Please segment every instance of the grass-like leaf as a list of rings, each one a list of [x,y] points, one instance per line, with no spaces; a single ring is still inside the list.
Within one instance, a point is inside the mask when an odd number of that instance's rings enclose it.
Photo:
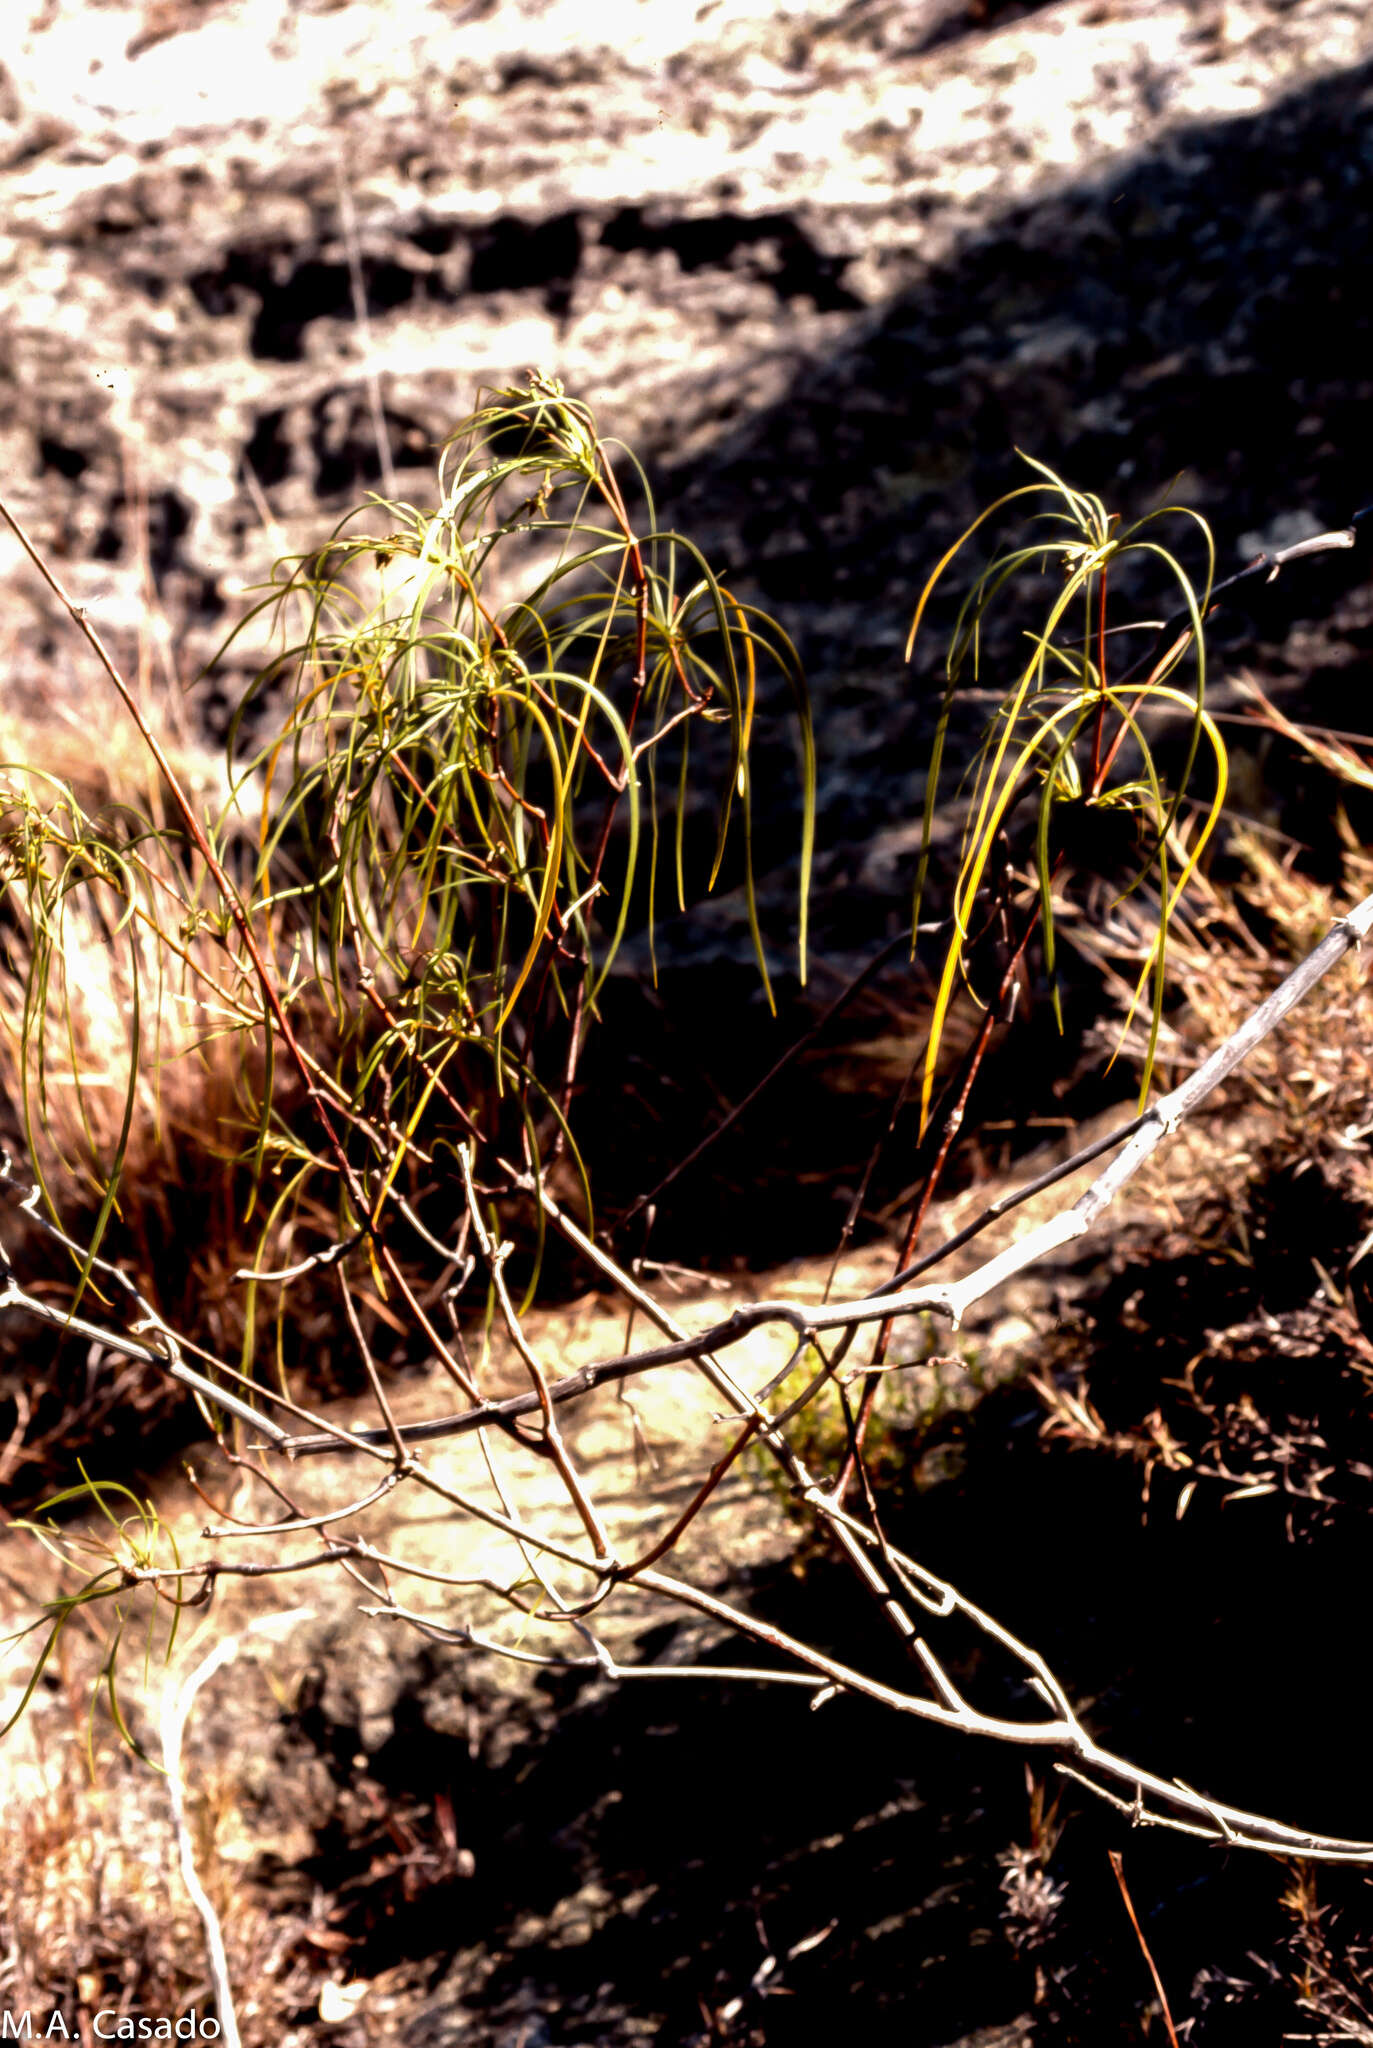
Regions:
[[[1124,527],[1097,497],[1074,489],[1043,463],[1029,460],[1040,480],[1005,493],[981,514],[944,555],[919,595],[906,648],[909,659],[934,590],[961,550],[992,515],[1028,498],[1046,499],[1052,535],[1007,549],[982,570],[957,616],[945,665],[945,687],[933,741],[916,890],[916,922],[926,879],[946,741],[966,664],[979,679],[985,616],[1030,569],[1040,576],[1057,561],[1062,574],[1041,629],[1030,634],[1031,655],[1006,692],[978,751],[953,904],[953,930],[938,982],[921,1086],[921,1129],[927,1126],[948,1014],[958,987],[968,983],[968,949],[977,906],[985,897],[996,846],[1024,797],[1037,792],[1035,833],[1029,856],[1037,880],[1039,925],[1045,964],[1056,1009],[1053,884],[1058,858],[1053,846],[1056,816],[1065,801],[1099,810],[1131,808],[1141,819],[1148,846],[1142,865],[1121,891],[1127,895],[1156,873],[1160,884],[1161,920],[1135,999],[1152,983],[1151,1028],[1141,1079],[1141,1102],[1148,1097],[1161,1020],[1168,925],[1221,812],[1227,780],[1225,747],[1214,722],[1206,715],[1203,623],[1214,575],[1214,549],[1206,522],[1183,508],[1166,507]],[[1163,564],[1179,590],[1190,628],[1134,689],[1114,689],[1107,673],[1107,593],[1111,569],[1132,554],[1152,556]],[[1165,789],[1155,767],[1149,736],[1151,707],[1166,705],[1192,714],[1187,754],[1171,791]],[[1211,754],[1214,776],[1204,824],[1170,882],[1167,849],[1192,785],[1203,738]],[[1206,569],[1199,588],[1173,553],[1150,536],[1155,522],[1179,513],[1195,522],[1206,545]],[[1194,686],[1191,695],[1166,681],[1185,657],[1193,662]]]

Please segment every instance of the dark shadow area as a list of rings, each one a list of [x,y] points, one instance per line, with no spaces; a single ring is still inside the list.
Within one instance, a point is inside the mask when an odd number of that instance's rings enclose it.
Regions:
[[[372,410],[362,393],[346,388],[325,393],[311,409],[310,442],[316,467],[314,488],[321,497],[339,493],[354,494],[382,487],[383,467]],[[386,441],[394,467],[431,466],[435,452],[431,438],[422,423],[392,407],[384,407],[382,415]]]
[[[763,770],[754,778],[761,920],[780,974],[776,1024],[751,989],[743,892],[706,914],[661,917],[654,944],[662,1001],[633,985],[606,997],[636,1072],[667,1080],[660,1107],[629,1110],[644,1186],[745,1092],[842,984],[910,916],[923,796],[946,642],[958,602],[994,547],[995,523],[959,560],[933,604],[911,666],[901,656],[918,591],[943,553],[997,494],[1030,480],[1017,446],[1131,518],[1171,501],[1196,507],[1210,523],[1223,576],[1264,545],[1345,522],[1373,497],[1373,309],[1358,283],[1373,222],[1373,160],[1366,111],[1373,67],[1361,65],[1253,115],[1185,127],[1159,151],[1014,209],[955,248],[833,359],[808,364],[783,402],[741,422],[718,448],[660,480],[662,522],[697,536],[730,586],[776,614],[799,644],[814,694],[820,763],[810,991],[785,974],[794,954],[798,782],[781,689],[765,701]],[[750,1115],[705,1202],[701,1182],[663,1214],[660,1245],[682,1232],[698,1258],[713,1215],[736,1246],[745,1220],[728,1195],[760,1170],[815,1198],[816,1236],[836,1229],[863,1150],[847,1139],[879,1124],[917,1041],[940,948],[929,941],[913,973],[893,971],[862,1011],[873,1052],[856,1030],[820,1056]],[[1212,702],[1228,676],[1250,669],[1288,711],[1361,734],[1373,729],[1367,680],[1373,618],[1367,547],[1293,563],[1274,584],[1249,583],[1209,628]],[[1230,722],[1235,812],[1321,879],[1333,879],[1341,861],[1334,785],[1289,746]],[[1043,1018],[1030,1026],[1035,1051],[1013,1077],[1020,1114],[1073,1114],[1086,1105],[1079,1038]],[[1025,632],[1040,620],[1008,605],[989,616],[978,679],[985,696],[1010,684],[1024,663]],[[1178,602],[1160,563],[1134,563],[1115,579],[1116,620],[1165,616]],[[984,700],[956,712],[942,785],[953,799],[991,706]],[[1067,961],[1068,997],[1080,1021],[1100,1014],[1103,991],[1089,968]],[[1158,530],[1204,578],[1205,544],[1183,519]],[[957,831],[936,852],[926,914],[944,909]],[[648,970],[643,938],[626,955],[634,975]],[[1002,1111],[990,1081],[978,1114]],[[623,1147],[597,1162],[615,1177]],[[685,1132],[667,1104],[690,1104]],[[1177,765],[1183,737],[1159,756]],[[607,1043],[605,1073],[623,1071]],[[754,1204],[755,1227],[777,1212]]]
[[[51,436],[41,436],[39,440],[39,456],[41,471],[54,472],[69,481],[78,480],[89,466],[89,458],[80,450],[70,446]]]
[[[245,451],[246,459],[261,486],[267,490],[282,482],[291,473],[294,457],[289,438],[285,431],[285,409],[273,407],[259,415]]]
[[[560,316],[569,308],[572,284],[582,263],[584,227],[578,214],[568,213],[532,224],[513,216],[502,216],[472,235],[468,288],[477,293],[540,289],[550,312]]]
[[[250,335],[250,351],[255,358],[288,362],[302,360],[306,327],[319,318],[352,319],[354,315],[352,283],[348,263],[311,257],[301,259],[293,245],[254,244],[230,249],[216,269],[197,272],[188,281],[201,308],[213,316],[232,316],[245,299],[257,302]],[[411,300],[421,282],[421,274],[394,260],[363,256],[360,261],[367,312],[379,316]]]
[[[1041,11],[1052,0],[961,0],[937,25],[914,45],[917,50],[926,51],[963,40],[971,36],[1001,29]]]
[[[594,240],[614,255],[669,250],[684,272],[740,269],[773,291],[782,303],[806,297],[821,311],[858,310],[861,303],[842,281],[849,258],[826,256],[794,214],[783,212],[748,217],[730,211],[704,216],[650,218],[641,207],[624,207],[602,221],[587,211],[569,211],[540,220],[505,213],[482,225],[465,227],[445,219],[421,220],[404,233],[400,256],[361,255],[359,265],[367,313],[378,318],[417,298],[451,306],[467,295],[537,292],[555,318],[567,315],[589,245]],[[316,319],[354,319],[353,286],[348,264],[329,253],[335,245],[321,234],[310,254],[293,244],[254,241],[230,246],[215,267],[197,272],[188,280],[199,305],[214,318],[231,317],[245,306],[253,310],[249,349],[259,360],[298,361],[304,358],[306,330]]]
[[[179,563],[181,542],[190,529],[192,515],[189,507],[177,491],[169,489],[150,494],[145,504],[132,504],[124,492],[117,493],[107,507],[104,523],[92,544],[91,553],[97,561],[118,561],[134,543],[130,514],[135,512],[145,521],[147,556],[155,583],[159,583]]]
[[[615,252],[670,250],[684,272],[739,267],[769,285],[783,303],[802,297],[810,299],[818,311],[853,311],[863,304],[842,282],[849,258],[824,255],[792,213],[741,215],[725,212],[702,217],[649,219],[642,207],[626,207],[611,217],[601,229],[600,245]]]

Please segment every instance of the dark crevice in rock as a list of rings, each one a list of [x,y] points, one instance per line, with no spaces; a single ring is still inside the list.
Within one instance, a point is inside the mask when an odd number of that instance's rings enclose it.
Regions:
[[[213,317],[233,316],[242,310],[246,296],[258,302],[249,337],[250,354],[264,360],[297,361],[303,358],[305,330],[317,319],[354,319],[353,283],[347,261],[277,245],[258,245],[229,249],[216,267],[195,272],[187,282],[202,308]],[[581,217],[569,212],[535,223],[507,215],[475,230],[429,221],[410,231],[405,239],[426,258],[439,258],[465,245],[471,248],[464,289],[485,295],[508,291],[541,290],[550,312],[565,314],[582,260],[585,236]],[[359,262],[367,313],[379,318],[421,296],[447,305],[461,295],[452,280],[429,263],[411,264],[399,258],[362,255]]]
[[[139,292],[153,304],[160,304],[167,298],[168,282],[164,275],[150,267],[130,265],[125,267],[122,273],[132,291]]]
[[[819,311],[859,311],[863,303],[842,281],[851,258],[824,254],[792,213],[781,212],[750,216],[727,212],[695,217],[652,220],[640,206],[624,207],[606,222],[600,237],[602,247],[617,252],[670,250],[684,272],[745,265],[753,276],[770,286],[782,302],[808,296]]]
[[[467,293],[484,296],[535,291],[555,318],[567,314],[594,229],[586,214],[570,210],[539,221],[508,214],[476,227],[426,219],[408,229],[403,239],[424,261],[412,264],[399,257],[362,256],[360,266],[368,313],[378,318],[420,296],[449,305]],[[619,208],[599,229],[599,246],[616,256],[669,250],[685,275],[709,269],[738,269],[773,292],[781,303],[807,298],[821,312],[861,310],[863,302],[843,282],[851,258],[823,252],[793,214],[781,212],[749,216],[728,212],[697,217],[652,219],[642,207]],[[248,340],[252,355],[265,360],[300,361],[307,327],[317,319],[353,319],[353,284],[346,261],[275,244],[230,248],[217,266],[195,272],[187,281],[200,306],[213,317],[234,316],[249,298],[258,301]],[[455,277],[441,262],[467,250],[466,274]]]
[[[408,231],[406,239],[425,254],[434,257],[446,256],[464,237],[462,229],[452,221],[426,220]]]
[[[168,489],[151,494],[144,504],[136,507],[146,521],[148,559],[155,582],[159,582],[177,564],[181,541],[190,530],[191,514],[186,502],[176,491]],[[91,553],[96,560],[111,562],[121,560],[134,539],[130,529],[130,498],[120,490],[110,499],[103,524],[92,545]]]
[[[307,260],[294,268],[282,285],[263,291],[261,307],[250,337],[250,349],[256,357],[278,360],[300,359],[304,329],[319,317],[352,318],[354,309],[350,273],[346,263]],[[361,265],[367,313],[381,315],[412,299],[419,283],[416,273],[395,261],[363,259]]]
[[[40,436],[38,444],[38,473],[55,472],[70,481],[78,480],[90,466],[90,459],[85,453],[51,436]]]
[[[469,289],[480,294],[525,290],[543,290],[549,311],[559,316],[569,309],[572,285],[582,264],[585,233],[580,215],[568,212],[534,224],[515,216],[502,216],[472,235]]]
[[[926,36],[901,49],[900,54],[924,54],[947,44],[961,41],[968,37],[1002,29],[1053,4],[1053,0],[966,0],[964,4],[949,14]]]
[[[326,394],[312,407],[310,441],[315,463],[314,487],[322,499],[375,487],[383,479],[383,467],[371,410],[362,392],[340,388]],[[436,448],[432,437],[420,421],[387,407],[382,412],[392,461],[397,468],[418,464],[431,468]]]
[[[526,84],[554,91],[578,85],[597,84],[603,77],[603,69],[596,51],[568,50],[535,58],[525,55],[505,60],[499,67],[500,90],[504,93],[513,91]]]
[[[348,263],[311,256],[292,261],[293,252],[283,248],[259,247],[230,250],[217,268],[194,273],[187,282],[203,309],[214,317],[231,316],[240,310],[245,293],[256,297],[259,306],[249,336],[250,353],[259,360],[294,361],[302,359],[305,329],[320,318],[354,318],[352,283]],[[363,257],[360,262],[367,313],[380,316],[413,299],[422,282],[419,272],[395,260]]]
[[[244,452],[245,461],[264,490],[280,483],[291,473],[294,465],[294,452],[289,438],[285,431],[285,409],[272,409],[259,416]]]

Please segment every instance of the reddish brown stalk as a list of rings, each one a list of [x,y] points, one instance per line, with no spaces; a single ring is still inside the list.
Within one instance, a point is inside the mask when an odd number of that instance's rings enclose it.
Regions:
[[[667,1532],[640,1557],[616,1571],[616,1579],[629,1580],[649,1568],[674,1549],[744,1450],[754,1439],[762,1425],[762,1416],[749,1419],[734,1441],[719,1458],[686,1507]]]
[[[389,765],[410,785],[419,801],[431,815],[437,814],[433,799],[398,750],[389,755]],[[464,858],[495,880],[500,879],[498,871],[484,858],[475,854],[457,837],[451,824],[444,826],[445,837],[456,846]],[[547,830],[543,812],[526,804],[527,809],[545,825],[544,836],[547,843]]]
[[[623,534],[633,587],[636,618],[635,666],[630,704],[624,722],[626,739],[631,743],[647,682],[648,579],[639,542],[632,529],[617,480],[603,449],[598,449],[603,494]],[[560,1120],[553,1142],[550,1163],[556,1162],[563,1148],[581,1049],[586,1003],[586,976],[584,970],[578,981],[559,1098]],[[616,812],[633,770],[632,754],[619,771],[608,794],[584,892],[590,896],[598,891]]]
[[[1000,1019],[1029,942],[1039,922],[1038,902],[1005,968],[994,1003],[987,1005],[973,1043],[965,1055],[958,1088],[944,1126],[940,1142],[903,1239],[897,1270],[908,1266],[954,1144],[963,1126],[967,1105],[996,1024]],[[835,1491],[835,1500],[842,1501],[854,1477],[876,1398],[894,1323],[887,1319],[879,1328],[868,1377],[865,1381],[845,1461]]]
[[[1163,1984],[1152,1955],[1142,1931],[1123,1873],[1123,1859],[1118,1851],[1108,1851],[1108,1858],[1122,1896],[1129,1918],[1148,1968],[1160,2005],[1164,2022],[1171,2048],[1179,2048],[1178,2037]]]
[[[1107,571],[1103,565],[1100,574],[1100,587],[1098,621],[1098,701],[1093,740],[1092,789],[1094,795],[1098,793],[1101,785],[1101,751],[1106,704],[1106,645]]]
[[[1137,691],[1127,711],[1122,715],[1120,724],[1103,761],[1093,775],[1090,800],[1098,799],[1128,731],[1130,731],[1141,706],[1151,689],[1194,637],[1189,626],[1157,661]]]

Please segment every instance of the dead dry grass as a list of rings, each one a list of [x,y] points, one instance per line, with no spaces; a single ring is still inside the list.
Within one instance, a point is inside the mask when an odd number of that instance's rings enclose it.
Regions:
[[[1267,1503],[1285,1514],[1288,1540],[1307,1538],[1345,1514],[1369,1512],[1373,1448],[1369,1396],[1373,1371],[1373,989],[1367,959],[1351,953],[1221,1089],[1205,1117],[1188,1123],[1141,1177],[1136,1214],[1110,1247],[1084,1320],[1053,1333],[1036,1376],[1048,1434],[1067,1444],[1136,1463],[1151,1512],[1181,1516],[1209,1492],[1228,1503]],[[1269,993],[1281,969],[1304,954],[1344,908],[1368,889],[1369,862],[1351,852],[1345,891],[1315,886],[1251,842],[1243,846],[1249,872],[1227,924],[1228,941],[1193,950],[1176,964],[1187,1001],[1179,1052],[1187,1058],[1224,1038]]]

